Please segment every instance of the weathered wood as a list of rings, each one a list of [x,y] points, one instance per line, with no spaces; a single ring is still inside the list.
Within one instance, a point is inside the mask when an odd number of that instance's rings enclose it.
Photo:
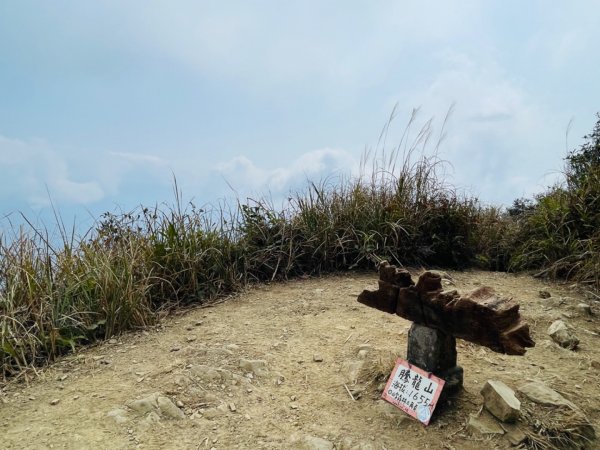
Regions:
[[[528,324],[521,320],[518,303],[514,299],[497,296],[491,287],[482,287],[462,296],[455,290],[444,291],[439,274],[428,272],[423,273],[415,285],[407,271],[384,262],[380,266],[379,290],[375,291],[364,290],[358,297],[359,302],[389,313],[393,313],[419,324],[438,329],[450,335],[485,346],[496,352],[514,355],[523,355],[528,347],[532,347],[536,344],[530,337]]]

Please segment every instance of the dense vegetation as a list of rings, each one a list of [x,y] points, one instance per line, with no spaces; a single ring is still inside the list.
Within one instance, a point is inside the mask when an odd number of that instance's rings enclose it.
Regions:
[[[565,185],[556,186],[532,200],[517,200],[508,211],[482,206],[477,200],[460,194],[445,184],[438,172],[441,163],[437,158],[417,152],[426,146],[430,133],[425,127],[410,144],[404,140],[393,152],[377,151],[363,163],[363,175],[334,182],[309,183],[305,191],[291,195],[286,207],[277,210],[266,200],[248,200],[230,208],[202,209],[182,202],[176,185],[175,203],[118,214],[106,214],[80,239],[59,223],[63,241],[56,246],[46,230],[15,231],[13,236],[0,236],[0,371],[4,378],[21,372],[24,368],[38,366],[77,346],[156,322],[161,312],[181,305],[206,302],[241,289],[249,283],[353,269],[372,269],[377,262],[385,258],[397,264],[463,268],[475,266],[495,270],[535,269],[539,275],[576,279],[599,288],[600,119],[584,145],[567,156]]]

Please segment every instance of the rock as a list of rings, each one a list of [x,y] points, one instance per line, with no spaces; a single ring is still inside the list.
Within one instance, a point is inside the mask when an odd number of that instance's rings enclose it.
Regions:
[[[590,364],[590,367],[597,370],[600,370],[600,362],[595,360],[592,360]]]
[[[232,412],[236,412],[237,410],[235,403],[231,402],[230,402],[228,406],[230,411]]]
[[[539,297],[543,299],[547,299],[551,297],[552,296],[550,292],[546,290],[540,290],[539,293]]]
[[[547,331],[548,335],[558,344],[562,347],[572,350],[576,349],[579,343],[579,340],[567,325],[566,323],[561,320],[555,320],[550,326]]]
[[[167,397],[159,396],[157,399],[157,404],[161,415],[168,418],[180,420],[185,418],[184,412],[180,409]]]
[[[313,356],[313,361],[316,362],[323,362],[323,358],[321,354],[315,353]]]
[[[539,381],[533,381],[518,388],[518,392],[524,395],[532,401],[541,405],[548,406],[568,406],[573,409],[579,409],[573,403],[566,399],[560,394]]]
[[[140,399],[127,402],[126,406],[138,413],[140,415],[144,415],[153,412],[167,418],[177,419],[181,419],[185,418],[185,414],[167,397],[164,396],[159,393],[153,393],[147,397]]]
[[[140,399],[126,402],[126,406],[141,415],[144,415],[150,412],[155,411],[158,409],[157,399],[160,394],[158,393],[153,393],[147,397]]]
[[[584,315],[590,316],[593,315],[590,305],[585,303],[579,303],[576,307],[577,311]]]
[[[266,365],[266,361],[262,360],[254,360],[240,359],[239,365],[241,369],[247,372],[253,373],[259,376],[266,375],[268,372]]]
[[[467,429],[473,433],[485,434],[500,435],[504,434],[504,431],[498,422],[489,414],[483,411],[481,415],[471,414],[467,425]]]
[[[520,401],[514,396],[514,391],[501,381],[495,380],[488,380],[485,384],[481,391],[484,401],[485,408],[494,416],[503,422],[514,422],[519,417],[520,411]]]
[[[50,401],[50,405],[54,406],[58,404],[60,401],[60,399],[54,399]]]
[[[126,416],[127,415],[127,411],[123,409],[116,409],[109,411],[106,415],[114,420],[117,424],[121,424],[127,422],[128,420]]]

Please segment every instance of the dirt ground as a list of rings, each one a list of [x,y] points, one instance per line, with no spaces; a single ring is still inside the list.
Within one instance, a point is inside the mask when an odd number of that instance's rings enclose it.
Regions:
[[[458,342],[458,362],[464,369],[464,390],[437,413],[428,428],[378,398],[377,382],[365,375],[390,360],[390,354],[405,357],[409,322],[357,303],[356,298],[363,289],[377,289],[377,273],[354,273],[259,286],[214,306],[190,310],[164,320],[158,328],[128,334],[62,359],[26,383],[23,378],[0,387],[0,448],[141,449],[277,449],[296,448],[321,449],[452,449],[511,448],[505,437],[487,437],[469,432],[466,426],[469,416],[478,412],[483,402],[479,391],[487,379],[501,380],[514,389],[529,380],[541,380],[580,407],[600,432],[600,316],[588,316],[575,307],[584,300],[600,315],[599,303],[586,299],[571,286],[546,283],[524,275],[470,271],[449,273],[460,293],[486,284],[521,303],[521,315],[529,322],[536,345],[523,356],[505,356],[463,341]],[[577,351],[564,350],[550,340],[545,330],[558,317],[574,326],[581,343]],[[184,414],[182,418],[169,418],[160,412],[134,411],[145,402],[130,403],[158,392],[178,406],[172,415]],[[539,290],[550,291],[551,298],[540,299]],[[355,384],[356,370],[362,366]]]

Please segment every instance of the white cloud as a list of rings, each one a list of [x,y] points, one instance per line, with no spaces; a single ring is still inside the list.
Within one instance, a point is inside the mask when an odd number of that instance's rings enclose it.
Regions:
[[[559,178],[557,172],[550,173],[550,169],[561,169],[564,149],[558,143],[562,141],[568,120],[539,106],[531,95],[513,79],[492,59],[474,61],[467,54],[443,53],[441,69],[424,91],[415,93],[409,97],[412,104],[421,105],[423,111],[446,111],[451,104],[456,104],[446,131],[447,138],[441,146],[442,157],[452,162],[453,170],[452,181],[460,187],[465,188],[489,202],[508,204],[516,197],[529,196],[540,191]]]
[[[244,194],[255,192],[277,194],[287,194],[291,189],[301,187],[307,180],[318,181],[327,177],[338,175],[343,176],[356,172],[357,166],[357,161],[350,153],[343,150],[326,148],[307,152],[294,160],[286,167],[269,168],[267,163],[261,166],[245,156],[237,156],[228,161],[220,163],[216,166],[216,172],[220,174],[236,192]]]
[[[28,207],[37,208],[49,205],[50,199],[78,204],[86,204],[101,200],[104,196],[104,192],[99,183],[93,180],[81,181],[74,179],[64,158],[59,151],[52,148],[45,142],[41,140],[19,140],[0,136],[0,164],[3,174],[3,181],[0,195],[7,202],[14,204],[21,201],[26,203]]]

